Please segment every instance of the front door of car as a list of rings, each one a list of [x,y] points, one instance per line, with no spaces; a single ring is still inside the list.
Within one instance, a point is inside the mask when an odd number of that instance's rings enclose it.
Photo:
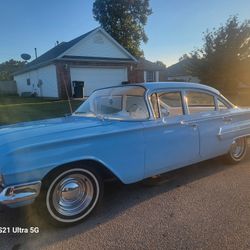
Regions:
[[[145,177],[155,175],[193,163],[199,159],[199,133],[197,127],[192,125],[185,126],[182,121],[185,120],[187,115],[184,112],[182,93],[178,91],[165,91],[167,92],[162,92],[151,95],[151,102],[156,118],[155,120],[143,122],[145,143]]]

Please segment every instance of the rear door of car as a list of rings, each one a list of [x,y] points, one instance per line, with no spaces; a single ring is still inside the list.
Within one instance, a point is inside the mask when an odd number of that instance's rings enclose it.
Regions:
[[[161,90],[150,95],[150,102],[154,111],[155,120],[151,120],[143,122],[145,143],[145,177],[161,173],[180,167],[193,163],[199,159],[199,133],[197,127],[190,125],[183,125],[182,121],[187,119],[183,99],[183,93],[179,90]]]
[[[218,102],[217,96],[212,92],[194,89],[190,89],[185,91],[184,95],[188,114],[190,114],[183,121],[183,125],[188,125],[192,124],[197,127],[199,131],[200,141],[200,155],[202,159],[207,159],[223,154],[228,149],[228,144],[221,140],[220,140],[218,135],[221,127],[226,124],[231,122],[231,118],[229,115],[228,108],[222,101]]]

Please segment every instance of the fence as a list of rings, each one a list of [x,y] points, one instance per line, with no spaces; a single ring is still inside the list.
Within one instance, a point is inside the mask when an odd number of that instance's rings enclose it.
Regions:
[[[17,89],[16,82],[14,81],[0,81],[0,95],[16,95],[17,93]]]

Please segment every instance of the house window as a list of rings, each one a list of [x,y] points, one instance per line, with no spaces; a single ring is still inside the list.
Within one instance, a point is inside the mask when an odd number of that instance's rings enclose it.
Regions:
[[[155,80],[155,74],[156,76],[155,71],[146,71],[146,82],[154,82]]]
[[[30,78],[27,78],[26,81],[27,81],[27,85],[30,86],[31,84]]]

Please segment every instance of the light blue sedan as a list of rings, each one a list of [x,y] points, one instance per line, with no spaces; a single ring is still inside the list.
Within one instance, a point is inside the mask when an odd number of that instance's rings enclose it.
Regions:
[[[161,83],[130,84],[97,90],[70,116],[61,118],[24,123],[0,127],[0,203],[12,207],[26,205],[36,200],[37,210],[52,223],[66,225],[79,222],[92,212],[102,198],[103,190],[103,182],[111,177],[115,177],[125,184],[133,183],[175,169],[218,156],[223,155],[231,162],[236,163],[244,158],[247,148],[247,138],[250,134],[250,110],[238,108],[221,95],[219,91],[202,84],[169,82]]]

